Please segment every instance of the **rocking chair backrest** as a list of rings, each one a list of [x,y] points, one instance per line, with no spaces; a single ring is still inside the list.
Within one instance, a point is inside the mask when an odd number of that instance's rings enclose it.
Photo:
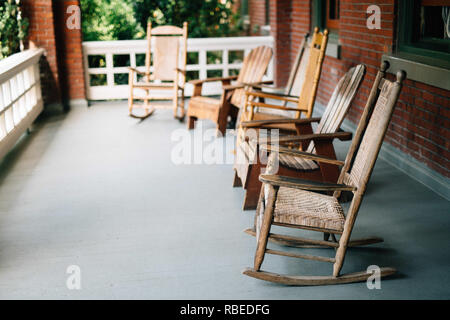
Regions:
[[[321,118],[315,133],[334,133],[339,129],[345,117],[361,83],[365,73],[365,66],[361,64],[351,68],[342,78],[341,78],[336,87]],[[312,141],[307,150],[307,152],[314,153],[314,145]]]
[[[317,27],[315,27],[310,46],[308,62],[301,91],[300,90],[299,101],[296,107],[300,110],[297,114],[297,118],[300,118],[302,111],[308,119],[312,114],[319,81],[328,40],[328,30],[325,30],[323,33],[319,32]]]
[[[363,195],[365,191],[367,183],[373,170],[377,157],[383,141],[399,95],[401,90],[403,80],[405,79],[406,73],[400,70],[397,74],[397,80],[394,82],[381,78],[376,87],[371,89],[377,91],[377,98],[366,129],[363,135],[357,151],[354,155],[348,154],[339,181],[357,187],[357,193]],[[358,143],[358,141],[353,141],[351,149],[353,145]]]
[[[302,87],[304,80],[303,74],[305,74],[307,62],[309,59],[309,55],[308,40],[310,36],[308,32],[303,39],[298,52],[292,69],[287,83],[286,85],[284,94],[289,95],[298,96]]]
[[[153,80],[170,81],[178,81],[177,76],[176,68],[185,69],[187,56],[187,23],[185,22],[182,28],[174,26],[160,26],[152,29],[151,21],[149,22],[147,28],[147,36],[148,44],[146,56],[146,70],[149,75],[152,64],[153,68],[150,76],[147,81]],[[154,38],[153,60],[151,57],[152,38]],[[184,84],[184,77],[182,75],[180,84]]]
[[[246,84],[249,83],[256,83],[261,81],[267,69],[272,57],[273,52],[271,48],[267,46],[259,46],[251,51],[244,59],[243,64],[238,77],[237,82]],[[245,89],[237,89],[236,91],[235,89],[231,98],[231,103],[239,108],[245,97]]]

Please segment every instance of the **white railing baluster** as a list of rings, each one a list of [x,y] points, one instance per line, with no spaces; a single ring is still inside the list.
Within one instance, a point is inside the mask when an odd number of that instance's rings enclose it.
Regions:
[[[226,49],[225,48],[222,52],[222,62],[224,66],[223,71],[223,76],[225,77],[229,76],[229,51]]]
[[[107,53],[106,56],[106,60],[107,78],[107,84],[109,87],[113,87],[114,85],[114,74],[113,67],[114,69],[113,62],[113,54],[111,53]]]
[[[6,127],[6,123],[5,114],[1,114],[0,117],[0,139],[2,139],[6,136],[7,132]]]
[[[206,79],[207,77],[207,51],[205,50],[200,50],[199,53],[199,62],[198,66],[199,70],[199,78],[202,79]]]

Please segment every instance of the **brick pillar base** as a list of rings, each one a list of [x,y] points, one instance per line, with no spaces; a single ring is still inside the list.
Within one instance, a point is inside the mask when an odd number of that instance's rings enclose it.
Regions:
[[[25,42],[26,47],[39,47],[45,49],[46,52],[40,62],[40,69],[43,98],[45,104],[57,103],[61,103],[61,94],[59,77],[55,36],[54,19],[52,7],[52,0],[22,0],[22,6],[23,16],[29,19],[30,26],[29,29],[28,41]]]
[[[77,104],[87,105],[86,99],[83,62],[82,45],[82,36],[81,29],[69,29],[66,22],[70,15],[66,9],[71,5],[79,6],[79,0],[22,0],[23,15],[29,19],[30,25],[27,47],[37,46],[46,50],[46,54],[41,61],[41,79],[44,102],[46,105],[54,103],[63,104],[66,106]]]

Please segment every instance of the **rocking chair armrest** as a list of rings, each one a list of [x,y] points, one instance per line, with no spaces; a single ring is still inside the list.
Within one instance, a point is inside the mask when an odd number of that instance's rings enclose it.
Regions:
[[[277,152],[281,154],[308,159],[313,160],[317,162],[326,163],[340,166],[344,165],[344,161],[339,160],[330,158],[312,153],[293,149],[274,145],[268,144],[264,144],[260,141],[261,146],[260,147],[262,150],[270,152],[273,151]]]
[[[299,102],[298,97],[283,94],[271,93],[259,92],[251,91],[247,91],[245,92],[246,96],[251,96],[255,97],[266,98],[276,100],[286,101],[288,102],[297,103]]]
[[[287,111],[304,112],[305,110],[299,108],[295,108],[284,106],[269,104],[261,102],[249,101],[248,101],[246,105],[246,106],[273,109]]]
[[[236,90],[234,89],[240,89],[245,87],[245,85],[243,84],[234,84],[230,85],[226,85],[222,86],[222,88],[224,92]]]
[[[126,67],[130,70],[128,71],[139,73],[137,74],[144,75],[148,75],[149,73],[141,71],[135,68],[131,67]]]
[[[322,119],[318,117],[317,118],[295,119],[268,119],[260,120],[242,121],[241,126],[245,128],[249,128],[262,127],[266,125],[277,124],[305,124],[314,122],[318,122]]]
[[[265,175],[263,174],[259,176],[259,180],[264,183],[267,183],[275,186],[314,191],[354,191],[358,188],[352,186],[341,184],[328,183],[324,182],[313,181],[289,177],[276,175]]]
[[[228,90],[241,89],[246,87],[247,86],[253,87],[253,83],[252,83],[239,82],[234,84],[228,85],[224,85],[223,88],[224,90]]]
[[[274,90],[274,92],[269,92],[271,95],[272,93],[277,94],[278,92],[280,93],[285,91],[285,87],[274,87],[273,85],[273,81],[269,82],[271,83],[262,83],[253,85],[252,87],[258,89],[262,90],[263,89],[267,89]]]
[[[299,98],[299,96],[292,95],[280,92],[262,92],[269,95],[275,96],[279,98],[283,98],[294,99],[298,100]],[[275,88],[278,89],[280,88]],[[281,89],[283,89],[282,87]]]
[[[278,140],[281,142],[291,142],[309,140],[317,140],[315,141],[324,140],[331,140],[331,141],[337,138],[338,139],[342,141],[348,140],[352,138],[352,133],[350,132],[338,131],[339,132],[331,133],[322,133],[310,134],[298,135],[294,135],[283,137],[282,137]]]
[[[236,76],[222,77],[218,77],[203,79],[192,80],[187,83],[189,83],[195,85],[199,85],[207,82],[226,81],[230,81],[235,80],[238,78],[237,74]]]
[[[269,85],[273,85],[274,81],[272,80],[266,80],[258,82],[250,83],[245,82],[246,85],[251,87],[254,88],[262,89],[263,88],[273,88],[275,87]]]

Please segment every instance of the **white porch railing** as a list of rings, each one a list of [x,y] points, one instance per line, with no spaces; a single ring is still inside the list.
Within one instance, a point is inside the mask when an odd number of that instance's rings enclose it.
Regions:
[[[146,48],[146,40],[127,40],[125,41],[106,41],[84,42],[83,47],[85,72],[87,91],[87,99],[92,100],[121,99],[128,99],[129,91],[127,83],[128,66],[135,67],[145,72],[143,64]],[[273,39],[270,35],[262,37],[237,37],[215,38],[196,38],[188,39],[188,63],[186,68],[190,77],[204,79],[211,76],[227,76],[238,71],[241,67],[243,55],[248,53],[254,48],[261,45],[273,46]],[[204,84],[203,95],[216,95],[221,93],[220,82]],[[264,80],[273,80],[273,64],[271,61]],[[185,93],[189,97],[192,93],[192,86],[187,83]]]
[[[43,49],[33,49],[18,53],[13,55],[0,61],[0,159],[7,153],[36,118],[43,109],[43,105],[40,82],[39,65],[39,60],[44,51]]]

